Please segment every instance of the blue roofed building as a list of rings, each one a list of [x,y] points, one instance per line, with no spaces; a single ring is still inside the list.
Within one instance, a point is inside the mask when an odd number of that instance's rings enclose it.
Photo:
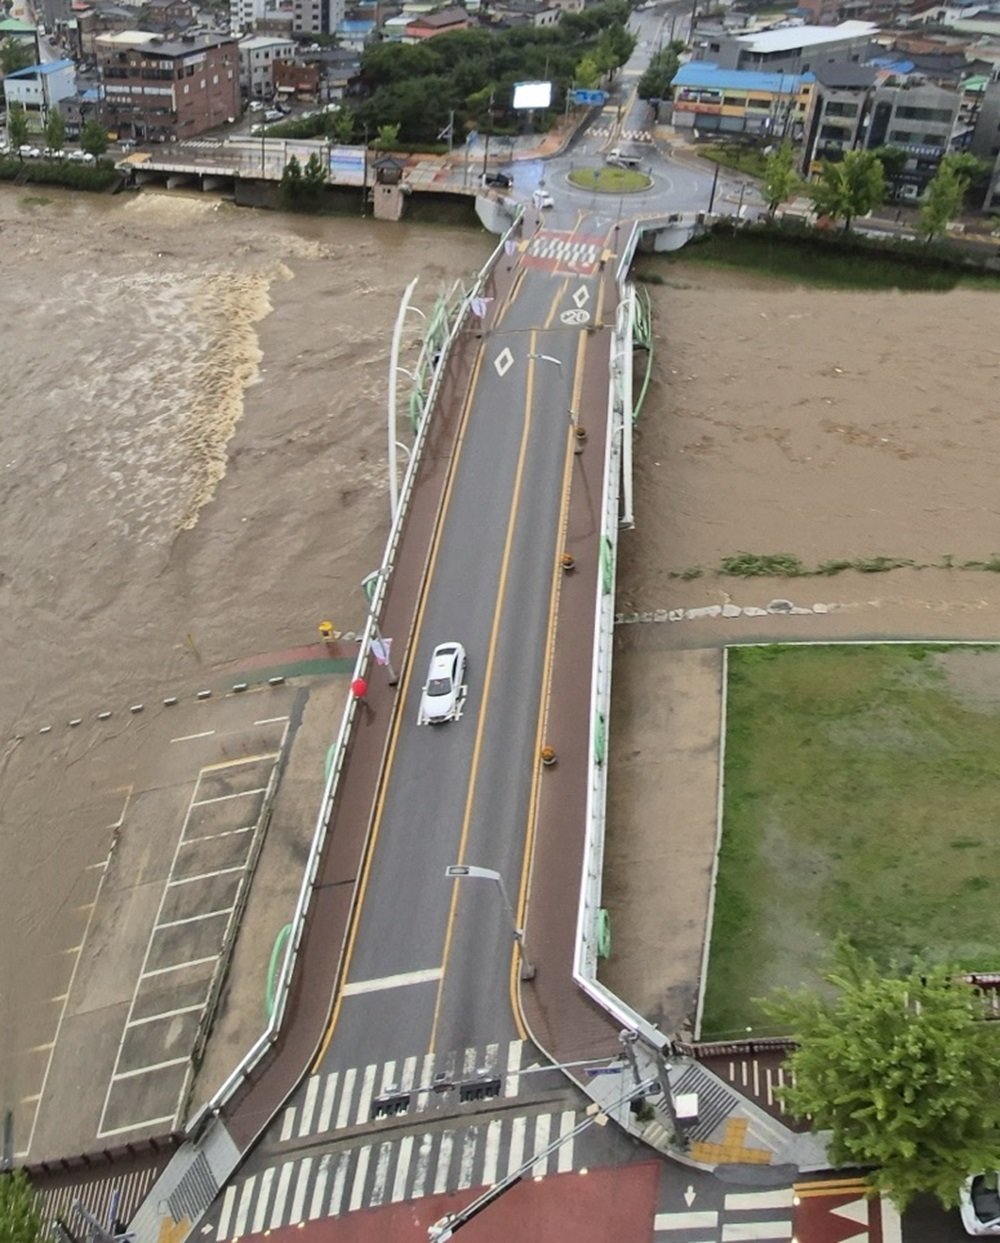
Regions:
[[[61,101],[76,94],[76,72],[74,60],[62,59],[43,64],[33,65],[6,75],[3,80],[7,107],[17,102],[24,108],[30,129],[40,132],[43,128],[51,109],[58,108]]]
[[[752,70],[726,69],[705,61],[691,61],[680,67],[672,82],[673,92],[672,123],[677,129],[694,131],[699,135],[772,135],[779,141],[787,137],[797,142],[801,137],[815,79],[812,74],[771,73]]]

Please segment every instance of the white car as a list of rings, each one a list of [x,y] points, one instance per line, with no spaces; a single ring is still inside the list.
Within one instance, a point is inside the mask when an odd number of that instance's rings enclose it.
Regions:
[[[23,144],[18,149],[18,154],[23,158],[39,158],[41,154],[40,149],[29,144]]]
[[[459,643],[453,641],[437,645],[432,653],[426,682],[421,693],[418,724],[436,724],[460,718],[466,695],[465,677],[466,669],[466,655],[464,647]]]
[[[1000,1236],[1000,1193],[998,1193],[998,1181],[1000,1177],[996,1171],[988,1175],[982,1173],[969,1177],[960,1190],[960,1210],[963,1226],[968,1234],[974,1236]]]
[[[549,209],[554,207],[554,201],[552,196],[547,190],[541,189],[537,189],[533,192],[532,201],[534,207],[539,210]]]

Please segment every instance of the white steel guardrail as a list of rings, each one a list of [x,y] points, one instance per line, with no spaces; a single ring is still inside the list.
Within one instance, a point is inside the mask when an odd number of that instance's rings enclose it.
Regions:
[[[600,534],[600,559],[595,606],[594,646],[591,675],[591,714],[588,755],[586,833],[573,969],[574,982],[619,1024],[637,1033],[658,1051],[670,1045],[670,1037],[601,984],[597,974],[599,950],[607,793],[607,758],[612,676],[616,565],[619,527],[631,524],[631,480],[626,481],[626,513],[620,518],[622,471],[631,471],[633,326],[636,306],[635,290],[627,276],[643,233],[674,222],[663,221],[635,222],[624,246],[616,274],[619,300],[611,346],[611,372],[608,395],[608,431],[605,455],[603,501]]]
[[[208,1102],[193,1116],[185,1131],[189,1136],[197,1133],[208,1117],[221,1111],[274,1044],[280,1031],[303,934],[311,896],[334,806],[348,745],[358,708],[357,702],[352,695],[346,704],[335,745],[334,758],[327,777],[276,992],[276,999],[271,1018],[264,1031]],[[371,643],[377,632],[379,615],[384,599],[388,579],[401,535],[430,419],[424,416],[420,421],[401,487],[398,508],[387,539],[381,570],[376,576],[353,678],[363,677],[369,663]],[[430,415],[437,395],[448,354],[469,314],[472,300],[480,296],[487,277],[504,251],[505,244],[520,226],[524,214],[520,212],[480,271],[474,284],[463,298],[444,342],[422,409]],[[350,918],[354,916],[353,899]]]

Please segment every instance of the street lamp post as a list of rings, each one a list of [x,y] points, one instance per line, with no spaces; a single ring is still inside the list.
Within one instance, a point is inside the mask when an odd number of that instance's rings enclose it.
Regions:
[[[515,912],[511,902],[501,873],[495,870],[471,865],[451,865],[445,868],[445,877],[454,880],[466,878],[483,879],[492,881],[497,885],[506,910],[511,920],[513,935],[520,963],[520,977],[524,982],[535,979],[536,970],[527,957],[524,941],[524,930],[518,926]]]

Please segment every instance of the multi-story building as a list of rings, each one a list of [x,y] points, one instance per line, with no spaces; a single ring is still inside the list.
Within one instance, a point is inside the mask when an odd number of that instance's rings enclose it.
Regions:
[[[334,34],[345,15],[345,0],[293,0],[293,33]]]
[[[240,83],[243,93],[250,99],[262,99],[272,97],[275,88],[274,71],[275,61],[291,58],[296,50],[294,40],[271,36],[248,36],[238,43],[240,62]]]
[[[679,129],[695,130],[699,134],[745,134],[774,137],[779,142],[786,138],[797,141],[801,136],[813,85],[812,75],[772,74],[723,68],[703,61],[691,61],[681,67],[673,79],[672,124]]]
[[[871,66],[846,63],[820,66],[814,72],[815,82],[805,123],[800,166],[805,173],[815,171],[813,162],[842,158],[843,153],[863,146],[878,71]]]
[[[790,26],[743,34],[735,34],[713,30],[703,33],[696,26],[693,43],[693,60],[709,62],[724,70],[753,70],[758,72],[801,75],[811,72],[819,65],[838,62],[860,63],[865,60],[877,27],[873,22],[848,21],[835,26]]]
[[[39,131],[43,129],[51,109],[58,109],[59,102],[76,94],[76,75],[74,61],[64,59],[31,66],[4,76],[3,83],[7,107],[17,102],[24,108],[30,130]]]
[[[230,0],[230,30],[234,33],[238,33],[256,30],[260,22],[264,20],[267,12],[267,0]]]
[[[407,43],[418,43],[449,32],[468,29],[474,23],[465,8],[454,6],[416,17],[405,28],[402,42]]]
[[[6,18],[0,21],[0,44],[9,41],[24,45],[30,52],[34,62],[38,62],[40,58],[37,29],[33,23],[13,18]]]
[[[189,138],[234,119],[240,113],[239,58],[236,40],[224,35],[187,35],[171,40],[139,30],[99,36],[96,41],[98,66],[104,95],[105,122],[119,136],[137,141],[175,141]]]
[[[901,197],[914,199],[919,197],[935,174],[942,158],[952,149],[962,98],[960,94],[931,84],[905,83],[899,86],[880,85],[874,92],[865,143],[866,148],[873,149],[887,146],[905,151],[908,157],[906,166],[897,180],[896,192]]]

